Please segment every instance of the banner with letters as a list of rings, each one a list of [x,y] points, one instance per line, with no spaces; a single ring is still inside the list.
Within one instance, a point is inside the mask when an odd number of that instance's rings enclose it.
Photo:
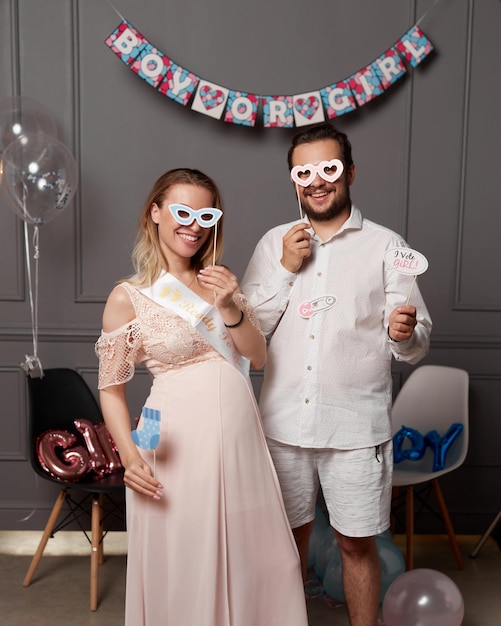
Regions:
[[[435,49],[416,23],[388,49],[374,60],[351,75],[310,92],[291,95],[260,95],[251,93],[243,89],[231,89],[201,77],[177,63],[151,43],[132,25],[124,19],[104,42],[128,68],[165,96],[184,106],[190,106],[192,110],[228,123],[253,127],[259,124],[267,128],[283,128],[300,127],[335,118],[348,113],[380,96],[407,73],[409,68],[415,68]]]

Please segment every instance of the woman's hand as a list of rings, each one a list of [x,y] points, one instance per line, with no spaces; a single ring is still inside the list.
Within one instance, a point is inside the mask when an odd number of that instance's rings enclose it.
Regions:
[[[161,498],[163,487],[154,477],[150,466],[138,455],[133,461],[127,464],[124,475],[124,484],[129,488],[139,493],[150,497],[157,500]]]
[[[226,266],[209,266],[200,271],[198,277],[199,283],[204,287],[214,291],[214,304],[219,311],[226,327],[225,332],[229,333],[239,353],[250,361],[252,368],[257,369],[262,368],[266,360],[266,342],[264,336],[250,321],[234,301],[234,295],[240,291],[236,277]]]
[[[227,267],[212,265],[202,269],[198,275],[198,281],[204,288],[211,289],[214,293],[214,304],[222,314],[225,323],[230,324],[238,322],[240,315],[240,311],[234,301],[233,296],[239,289],[237,278]]]

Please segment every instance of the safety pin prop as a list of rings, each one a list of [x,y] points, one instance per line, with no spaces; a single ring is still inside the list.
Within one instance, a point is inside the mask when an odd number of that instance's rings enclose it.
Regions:
[[[306,301],[300,304],[298,310],[299,310],[299,314],[302,318],[306,319],[310,318],[317,313],[326,311],[331,308],[336,304],[337,298],[331,295],[326,295],[311,301]]]

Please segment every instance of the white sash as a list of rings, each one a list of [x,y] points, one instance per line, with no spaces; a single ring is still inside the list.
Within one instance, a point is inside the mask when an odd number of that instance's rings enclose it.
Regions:
[[[197,295],[171,274],[163,272],[151,287],[138,288],[140,292],[162,306],[173,311],[189,323],[230,363],[248,380],[249,374],[250,361],[241,355],[236,348],[219,312],[215,306],[208,303]]]

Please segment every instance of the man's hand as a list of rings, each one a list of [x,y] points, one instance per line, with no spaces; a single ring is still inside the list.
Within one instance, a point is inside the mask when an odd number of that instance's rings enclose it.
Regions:
[[[311,235],[305,230],[312,227],[308,223],[302,222],[295,225],[287,232],[283,238],[283,255],[281,261],[282,266],[291,273],[296,273],[301,267],[305,258],[309,257],[311,253],[311,248],[310,243]]]
[[[414,306],[404,305],[398,307],[391,312],[389,319],[389,325],[388,332],[391,339],[398,342],[408,340],[412,335],[417,322],[416,317],[416,309]]]

